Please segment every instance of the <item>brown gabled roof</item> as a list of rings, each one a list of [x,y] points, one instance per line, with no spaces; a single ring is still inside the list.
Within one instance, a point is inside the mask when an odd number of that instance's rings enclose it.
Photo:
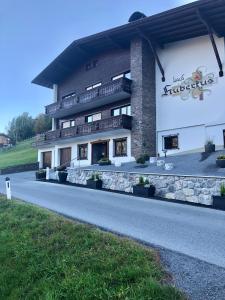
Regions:
[[[74,41],[31,82],[37,84],[47,87],[52,88],[53,84],[61,82],[66,77],[79,65],[92,56],[107,50],[120,47],[129,48],[130,40],[136,36],[138,27],[156,43],[159,45],[196,37],[208,34],[207,28],[199,17],[198,10],[216,34],[221,37],[225,35],[225,0],[200,0],[195,2],[185,5],[148,17],[117,27]]]

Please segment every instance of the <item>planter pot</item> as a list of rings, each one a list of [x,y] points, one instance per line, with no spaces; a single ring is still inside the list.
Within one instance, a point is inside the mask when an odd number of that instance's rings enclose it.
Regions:
[[[155,193],[155,186],[151,185],[149,186],[151,187],[146,187],[142,185],[136,185],[134,186],[133,187],[133,194],[137,196],[148,197],[153,197]]]
[[[225,159],[217,159],[216,161],[216,165],[220,168],[225,168]]]
[[[88,179],[87,182],[87,186],[88,188],[97,189],[102,189],[102,180],[97,180],[95,181],[91,179]]]
[[[205,151],[206,153],[210,153],[215,152],[215,144],[208,144],[206,145],[205,146]]]
[[[217,209],[225,210],[225,196],[213,196],[213,207]]]
[[[37,172],[39,171],[35,172],[36,180],[41,180],[46,179],[46,172]]]
[[[61,183],[65,183],[67,180],[68,173],[66,172],[59,171],[58,174],[59,182]]]
[[[111,165],[111,162],[107,161],[104,162],[104,161],[100,162],[99,163],[100,166]]]

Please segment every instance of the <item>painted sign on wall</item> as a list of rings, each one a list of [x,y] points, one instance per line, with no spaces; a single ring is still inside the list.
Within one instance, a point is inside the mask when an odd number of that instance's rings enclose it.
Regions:
[[[190,97],[195,99],[204,100],[204,94],[211,94],[211,86],[217,83],[217,78],[214,73],[207,73],[207,68],[205,67],[198,67],[196,71],[192,73],[192,76],[186,79],[184,79],[184,74],[183,74],[178,78],[173,78],[174,84],[176,81],[176,84],[172,85],[166,85],[164,88],[164,92],[162,95],[163,97],[168,96],[178,96],[183,100],[188,100]]]

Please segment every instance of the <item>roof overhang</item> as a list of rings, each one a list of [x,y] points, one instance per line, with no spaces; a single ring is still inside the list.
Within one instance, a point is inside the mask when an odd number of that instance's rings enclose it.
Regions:
[[[31,82],[43,86],[50,88],[59,83],[73,72],[75,68],[95,55],[108,50],[119,48],[129,48],[130,41],[138,35],[138,29],[140,29],[158,45],[162,46],[165,44],[209,34],[207,29],[199,17],[199,10],[207,21],[215,34],[220,37],[225,36],[225,0],[201,0],[182,6],[148,17],[117,27],[77,40],[70,45]]]

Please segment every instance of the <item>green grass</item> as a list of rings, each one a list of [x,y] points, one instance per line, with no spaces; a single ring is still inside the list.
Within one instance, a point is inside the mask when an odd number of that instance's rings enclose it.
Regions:
[[[93,227],[73,222],[46,210],[18,201],[8,201],[0,197],[0,299],[16,300],[21,299],[41,299],[48,300],[59,299],[72,300],[129,299],[167,300],[184,299],[182,295],[172,287],[164,284],[166,276],[160,264],[156,254],[153,250],[143,247],[132,241],[117,237],[111,234],[103,232]]]
[[[10,149],[4,150],[0,152],[0,169],[7,168],[5,167],[13,166],[30,163],[33,163],[37,161],[37,150],[33,148],[32,149],[32,145],[33,139],[30,139],[19,143],[14,147]]]

